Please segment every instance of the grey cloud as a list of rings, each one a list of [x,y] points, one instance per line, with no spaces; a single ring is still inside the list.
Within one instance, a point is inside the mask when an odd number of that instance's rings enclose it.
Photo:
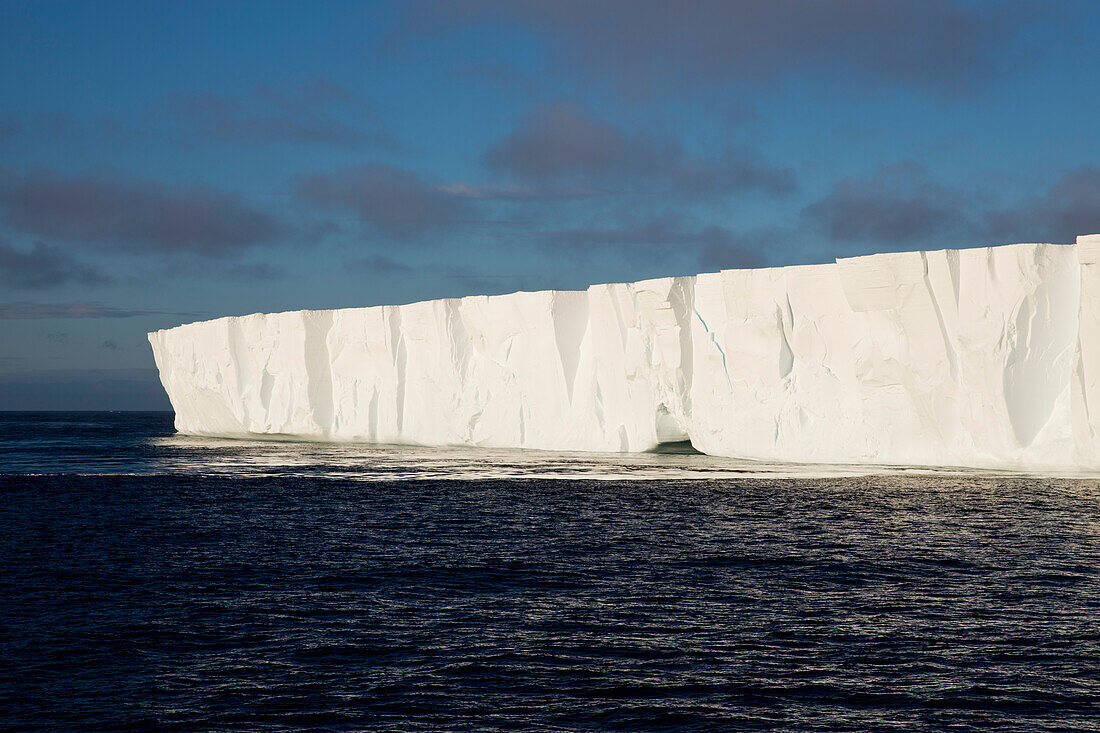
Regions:
[[[281,267],[262,262],[234,264],[220,261],[215,267],[208,262],[199,262],[184,260],[175,260],[159,270],[158,277],[162,276],[167,278],[184,277],[240,281],[261,281],[278,280],[287,277],[287,272]]]
[[[678,154],[670,147],[661,148],[651,143],[631,138],[614,126],[593,119],[587,111],[575,104],[559,103],[538,109],[528,115],[515,131],[487,151],[484,162],[492,169],[532,178],[582,174],[601,176],[610,175],[648,174],[655,168],[671,166]]]
[[[16,138],[22,131],[22,127],[16,120],[9,118],[0,118],[0,141],[5,141]]]
[[[505,92],[529,97],[535,90],[535,78],[504,61],[478,61],[465,64],[457,68],[460,78],[485,82]]]
[[[704,270],[740,269],[762,267],[776,264],[777,253],[789,254],[792,234],[787,230],[767,229],[762,231],[742,232],[725,231],[725,236],[708,243],[701,251],[699,259],[700,267]]]
[[[70,254],[54,246],[38,243],[29,251],[20,251],[0,239],[0,280],[11,287],[27,289],[40,289],[53,287],[69,283],[88,285],[98,285],[109,282],[109,278],[95,268],[80,263]]]
[[[471,204],[465,197],[447,190],[444,186],[424,180],[411,171],[379,164],[368,164],[328,174],[316,174],[298,179],[294,186],[295,195],[302,201],[318,207],[349,211],[388,234],[396,237],[411,238],[435,228],[455,224],[472,218],[474,214]]]
[[[60,344],[64,344],[68,342],[68,333],[64,332],[49,332],[51,333],[46,333],[44,337],[48,342]]]
[[[805,208],[802,214],[834,241],[903,244],[917,243],[948,234],[972,232],[972,225],[964,211],[969,196],[961,192],[941,185],[932,180],[925,168],[917,163],[906,162],[883,167],[870,176],[840,180],[823,199]]]
[[[1004,241],[1074,242],[1076,235],[1100,233],[1100,167],[1082,167],[1063,176],[1043,194],[1025,199],[1008,208],[990,213],[986,223],[986,231],[990,237]]]
[[[688,193],[701,193],[731,191],[755,190],[774,195],[789,194],[797,188],[793,169],[772,165],[758,153],[744,148],[729,148],[712,161],[685,157],[674,171],[672,178],[677,187]]]
[[[969,90],[998,73],[1000,67],[1018,62],[1022,54],[1015,42],[1025,24],[1051,9],[1030,0],[979,5],[951,0],[847,0],[838,3],[815,0],[637,0],[627,3],[610,0],[485,0],[461,3],[422,2],[414,7],[404,27],[407,33],[441,32],[463,22],[499,22],[503,18],[536,31],[547,43],[555,58],[583,78],[607,79],[630,93],[646,93],[658,86],[688,86],[701,83],[764,82],[792,75],[819,77],[825,75],[899,84],[948,96]]]
[[[346,266],[373,274],[407,281],[444,279],[461,284],[463,291],[456,293],[457,298],[475,292],[502,292],[521,288],[526,283],[536,282],[531,277],[521,274],[492,274],[447,264],[412,264],[381,255],[373,255],[346,262]],[[527,285],[532,288],[536,285]]]
[[[433,279],[438,277],[462,279],[472,277],[493,277],[478,274],[464,268],[443,264],[412,264],[382,255],[374,254],[368,256],[351,260],[346,263],[348,267],[369,272],[373,274],[406,278],[422,277],[428,279]]]
[[[280,267],[265,263],[252,263],[246,264],[234,265],[224,269],[220,274],[227,279],[240,280],[262,281],[284,279],[287,275],[286,271]]]
[[[271,241],[288,233],[286,227],[270,215],[252,206],[239,197],[204,186],[170,187],[151,181],[92,175],[68,177],[46,171],[22,175],[0,170],[0,211],[9,224],[30,234],[55,239],[90,243],[103,248],[137,252],[190,253],[205,256],[221,256]]]
[[[754,151],[730,147],[713,158],[690,155],[677,142],[666,142],[629,134],[619,128],[596,119],[584,108],[572,103],[558,103],[533,110],[516,129],[486,152],[485,163],[490,169],[528,180],[585,180],[618,185],[645,185],[691,194],[701,194],[756,190],[775,195],[789,193],[796,187],[793,170],[774,165]]]
[[[641,223],[619,227],[578,229],[544,232],[541,237],[543,245],[551,249],[567,249],[576,254],[582,254],[598,248],[625,250],[641,248],[656,248],[661,251],[688,248],[698,251],[701,261],[711,263],[721,262],[720,267],[753,267],[763,265],[768,253],[758,244],[745,241],[726,228],[712,225],[700,227],[690,227],[677,217],[648,219]]]
[[[256,86],[247,92],[233,96],[208,92],[179,93],[170,97],[169,112],[185,122],[199,135],[210,140],[240,142],[278,142],[325,145],[348,148],[368,146],[390,149],[397,147],[395,139],[375,109],[350,91],[321,77],[307,84],[278,89],[268,86]]]
[[[102,344],[102,348],[106,350],[116,351],[120,348],[116,342],[112,340],[105,340]]]
[[[608,190],[590,186],[560,185],[545,182],[497,185],[493,184],[473,184],[456,182],[439,185],[440,189],[457,197],[473,200],[517,202],[551,202],[587,198],[607,194]]]
[[[20,301],[14,302],[0,303],[0,320],[63,319],[86,318],[124,318],[153,315],[197,316],[202,314],[196,313],[174,313],[161,311],[122,309],[107,306],[95,301],[75,301],[63,303],[36,303]]]
[[[56,145],[83,145],[122,142],[132,143],[134,139],[145,132],[139,123],[106,116],[98,116],[77,118],[67,111],[50,111],[26,112],[18,116],[10,116],[0,119],[0,139],[18,140],[47,140]]]
[[[372,255],[367,257],[355,259],[345,263],[351,268],[381,275],[393,275],[404,276],[417,273],[421,269],[394,259],[380,255]]]

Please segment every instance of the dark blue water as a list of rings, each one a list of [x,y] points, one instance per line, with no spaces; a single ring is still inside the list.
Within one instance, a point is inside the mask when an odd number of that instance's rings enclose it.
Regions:
[[[621,457],[206,441],[175,437],[165,414],[0,415],[0,724],[10,730],[1100,730],[1100,481],[909,471],[854,476],[802,469],[804,475],[689,455]]]

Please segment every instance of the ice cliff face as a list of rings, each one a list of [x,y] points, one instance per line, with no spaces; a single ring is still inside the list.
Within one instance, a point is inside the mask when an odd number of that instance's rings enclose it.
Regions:
[[[258,314],[190,324],[148,334],[158,367],[182,433],[209,435],[284,435],[330,440],[608,451],[643,451],[664,442],[690,439],[695,448],[714,455],[785,461],[1020,467],[1100,466],[1100,234],[1069,245],[1023,244],[975,249],[871,255],[823,265],[741,270],[591,287],[581,292],[526,292],[353,309]]]

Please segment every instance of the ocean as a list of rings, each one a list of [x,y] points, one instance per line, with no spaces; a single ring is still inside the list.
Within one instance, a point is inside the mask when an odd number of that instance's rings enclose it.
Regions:
[[[771,465],[702,456],[681,445],[656,454],[618,455],[198,439],[175,435],[170,413],[0,413],[0,728],[22,731],[782,730],[787,731],[1100,730],[1100,480],[1086,477],[1046,477],[963,471]]]

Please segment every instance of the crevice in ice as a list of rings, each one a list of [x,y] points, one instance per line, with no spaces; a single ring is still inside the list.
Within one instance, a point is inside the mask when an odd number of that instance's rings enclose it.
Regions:
[[[562,291],[555,293],[551,304],[556,343],[569,401],[572,402],[575,381],[580,358],[581,344],[588,327],[588,291]]]
[[[732,391],[732,383],[730,378],[728,366],[725,352],[718,343],[715,336],[708,327],[706,322],[699,313],[698,310],[693,308],[693,312],[708,336],[711,342],[717,350],[720,355],[723,367],[723,373],[728,386]]]
[[[449,339],[454,366],[460,381],[465,381],[472,355],[473,345],[461,314],[459,306],[460,301],[456,299],[449,299],[443,302],[446,313]]]
[[[951,340],[942,311],[930,278],[927,253],[921,252],[924,269],[923,280],[930,299],[932,303],[948,360],[949,372],[953,381],[958,379],[958,361],[956,352]],[[955,267],[956,272],[952,275],[953,279],[957,279],[957,257]],[[956,287],[956,301],[957,299],[957,285]]]
[[[684,410],[689,412],[689,403],[691,386],[693,381],[693,356],[691,318],[691,314],[694,310],[694,278],[678,278],[670,292],[669,297],[677,324],[680,349],[680,366],[679,373],[681,377],[683,392],[681,398],[684,404]]]
[[[332,311],[308,311],[303,314],[305,330],[304,339],[306,373],[308,382],[307,391],[308,398],[317,427],[324,435],[333,431],[334,406],[332,390],[332,363],[329,353],[327,342],[333,319]]]
[[[1059,395],[1068,383],[1070,349],[1076,341],[1076,333],[1071,336],[1063,314],[1057,311],[1068,304],[1055,301],[1070,296],[1070,283],[1060,283],[1046,277],[1033,294],[1022,300],[1009,330],[1010,349],[1004,369],[1004,398],[1011,426],[1020,445],[1029,446],[1050,418]]]
[[[782,315],[777,308],[776,316],[777,328],[780,340],[779,363],[779,377],[783,379],[787,378],[790,374],[793,368],[794,360],[794,355],[789,343],[786,332],[785,323]],[[788,298],[788,309],[790,308]]]
[[[376,386],[372,391],[371,397],[368,408],[368,417],[367,434],[372,439],[377,439],[378,435],[378,411],[379,391]]]
[[[959,254],[958,250],[947,250],[945,254],[952,285],[956,308],[958,307],[960,300],[960,269]]]
[[[260,399],[265,415],[270,415],[271,400],[274,382],[274,379],[269,370],[265,367],[262,373]]]
[[[622,310],[621,304],[616,290],[609,289],[608,296],[610,298],[615,315],[620,337],[620,343],[625,350],[628,340],[628,330]],[[632,287],[631,292],[632,299],[634,299],[634,293]]]
[[[473,438],[483,414],[483,410],[479,410],[468,417],[466,428],[466,440],[469,442],[473,442]]]
[[[406,365],[407,355],[402,327],[401,311],[399,307],[387,307],[385,312],[387,317],[390,330],[390,348],[394,360],[396,375],[395,395],[396,399],[396,427],[398,435],[402,432],[404,425],[404,409],[406,386]]]
[[[601,433],[604,431],[605,423],[605,417],[602,388],[597,381],[594,396],[594,415],[596,419],[598,428]]]
[[[248,357],[249,349],[244,340],[243,332],[238,318],[230,318],[227,323],[227,329],[228,343],[237,390],[242,395],[247,394],[250,384],[251,361]],[[244,430],[253,429],[247,403],[244,399],[237,401],[235,405],[240,413],[238,417]],[[219,379],[221,374],[219,369]]]

